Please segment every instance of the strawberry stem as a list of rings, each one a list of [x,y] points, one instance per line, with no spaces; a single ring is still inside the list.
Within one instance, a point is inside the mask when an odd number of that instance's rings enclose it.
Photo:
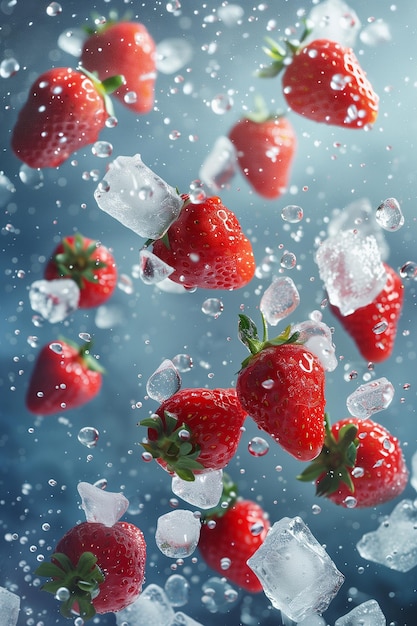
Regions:
[[[240,340],[249,350],[251,354],[241,363],[241,369],[247,366],[251,358],[267,347],[297,343],[299,336],[299,332],[291,333],[291,325],[287,326],[281,334],[270,340],[268,338],[268,330],[265,316],[261,315],[263,331],[263,339],[260,341],[257,328],[252,319],[243,314],[239,314],[238,332],[238,336]]]

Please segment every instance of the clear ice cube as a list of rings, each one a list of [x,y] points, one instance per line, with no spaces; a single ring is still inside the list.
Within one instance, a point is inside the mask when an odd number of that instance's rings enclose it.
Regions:
[[[393,399],[395,390],[391,382],[384,377],[371,381],[360,386],[351,394],[347,398],[346,402],[347,408],[351,415],[362,419],[366,419],[370,417],[375,413],[385,410],[391,403]]]
[[[297,289],[292,279],[286,276],[281,276],[274,279],[270,286],[266,289],[262,296],[260,303],[260,309],[268,324],[275,326],[282,320],[288,316],[296,309],[300,302],[300,297]]]
[[[149,239],[157,239],[162,237],[172,223],[178,217],[183,204],[183,200],[176,190],[168,184],[144,164],[139,154],[132,156],[119,156],[110,164],[104,179],[100,182],[94,194],[98,207],[140,236]]]
[[[155,540],[158,547],[165,556],[176,559],[190,556],[195,550],[199,541],[201,525],[200,521],[192,512],[187,510],[177,509],[159,517],[157,521],[157,527],[155,535]]]
[[[399,230],[404,225],[405,219],[399,202],[394,198],[388,198],[379,205],[376,211],[376,222],[385,230],[392,232]]]
[[[406,499],[399,502],[390,515],[382,522],[377,530],[364,534],[357,544],[358,551],[362,558],[385,566],[390,569],[405,573],[417,566],[417,508],[411,500]]]
[[[372,599],[358,605],[347,614],[336,620],[335,626],[386,626],[386,619],[377,601]]]
[[[199,177],[206,186],[214,191],[219,191],[228,185],[236,172],[236,166],[237,160],[235,147],[228,137],[224,136],[220,136],[215,142],[210,152],[202,164],[199,171]]]
[[[318,357],[323,367],[327,371],[334,371],[338,363],[335,352],[335,346],[333,342],[332,333],[329,327],[321,321],[321,314],[318,312],[313,312],[317,315],[310,319],[293,325],[292,332],[300,332],[299,341],[303,343],[305,347]]]
[[[389,42],[392,38],[390,24],[381,18],[377,18],[374,22],[370,23],[361,31],[360,35],[360,39],[363,44],[370,46],[377,46],[381,44]]]
[[[146,249],[142,249],[140,252],[139,274],[142,281],[146,284],[157,284],[173,273],[174,269],[150,251]]]
[[[116,622],[117,626],[170,626],[175,613],[163,589],[155,584],[148,584],[135,602],[124,609],[115,613]]]
[[[170,359],[165,359],[161,364],[149,378],[146,385],[146,391],[148,396],[160,403],[172,396],[181,388],[181,378],[179,372]]]
[[[364,237],[357,232],[351,231],[341,231],[340,233],[323,241],[317,251],[315,258],[319,268],[320,276],[326,288],[330,302],[339,309],[342,315],[346,316],[358,309],[367,305],[381,292],[385,285],[387,278],[386,270],[383,264],[375,237],[371,235]]]
[[[273,524],[263,543],[247,562],[261,582],[264,592],[275,608],[280,610],[291,619],[298,622],[310,615],[324,612],[344,581],[344,577],[338,570],[323,547],[315,538],[299,516],[292,518],[285,517]]]
[[[195,481],[186,481],[175,475],[172,477],[172,490],[174,494],[193,506],[203,509],[209,509],[215,507],[219,503],[223,489],[223,474],[222,470],[214,470],[195,475]]]
[[[32,283],[29,292],[29,299],[32,310],[40,314],[46,320],[51,323],[57,323],[62,321],[76,310],[77,310],[80,296],[80,290],[77,284],[71,279],[55,279],[53,280],[39,280]]]
[[[0,587],[0,626],[16,626],[18,619],[20,608],[20,597],[16,594],[3,587]]]
[[[108,492],[93,485],[86,482],[80,482],[77,487],[80,496],[82,500],[81,508],[84,510],[87,522],[92,522],[101,523],[110,527],[114,525],[122,516],[128,508],[129,502],[125,496],[120,493]]]

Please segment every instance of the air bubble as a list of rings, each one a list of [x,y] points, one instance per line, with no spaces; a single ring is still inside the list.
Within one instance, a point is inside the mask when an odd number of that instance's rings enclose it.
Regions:
[[[20,66],[17,60],[13,58],[9,58],[3,60],[0,64],[0,78],[9,78],[13,76],[20,70]]]
[[[289,223],[299,223],[303,218],[303,210],[300,206],[296,205],[287,205],[282,209],[281,214],[281,218],[285,221]]]
[[[216,319],[220,316],[223,311],[224,307],[223,303],[220,299],[216,298],[207,298],[203,303],[201,309],[204,314],[208,316],[213,317]]]
[[[227,94],[218,94],[212,99],[211,104],[211,108],[214,113],[218,115],[222,115],[230,111],[233,105],[233,99]]]
[[[268,453],[269,449],[269,445],[267,441],[262,437],[256,436],[251,439],[248,445],[248,450],[251,455],[256,457],[260,457],[264,456]]]
[[[92,154],[100,158],[107,158],[111,156],[113,151],[113,147],[112,144],[106,141],[96,141],[92,147]]]
[[[92,427],[82,427],[78,433],[78,441],[83,445],[89,448],[95,447],[98,441],[99,437],[99,432],[96,428]]]
[[[403,225],[405,220],[400,206],[398,202],[395,198],[389,198],[380,204],[376,211],[375,217],[378,224],[385,230],[394,232],[400,229]]]
[[[52,2],[46,7],[46,12],[48,16],[56,16],[62,13],[62,6],[57,2]]]

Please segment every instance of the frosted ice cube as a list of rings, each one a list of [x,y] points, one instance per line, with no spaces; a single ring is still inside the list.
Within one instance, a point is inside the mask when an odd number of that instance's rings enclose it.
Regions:
[[[163,589],[155,584],[148,584],[136,601],[124,609],[115,613],[116,622],[117,626],[170,626],[174,615],[174,611]]]
[[[140,252],[140,269],[139,271],[141,280],[146,284],[157,284],[173,273],[174,269],[150,251],[146,249],[142,249]]]
[[[19,596],[3,587],[0,587],[0,626],[16,626],[18,619],[20,608],[20,598]]]
[[[191,511],[178,509],[158,517],[157,526],[155,537],[156,544],[163,554],[171,558],[183,558],[191,555],[195,550],[199,541],[201,524],[199,520]]]
[[[32,310],[40,314],[46,320],[51,323],[57,323],[62,321],[76,310],[77,310],[80,296],[80,290],[77,284],[71,279],[56,279],[54,280],[39,280],[32,283],[29,292],[29,299]]]
[[[170,359],[165,359],[150,377],[147,382],[146,387],[146,391],[148,396],[160,403],[172,396],[181,388],[181,378],[178,371]]]
[[[195,475],[195,481],[186,481],[174,475],[172,479],[172,489],[173,493],[188,503],[202,509],[207,509],[215,507],[219,502],[222,494],[223,486],[223,482],[222,478],[223,474],[222,470],[214,470]]]
[[[78,58],[81,56],[82,51],[84,43],[88,36],[86,30],[79,28],[72,28],[64,30],[59,36],[57,43],[59,48],[66,53]]]
[[[217,9],[217,14],[219,19],[228,27],[232,27],[237,25],[244,16],[244,10],[241,5],[230,3],[225,3]]]
[[[417,565],[417,509],[411,500],[405,499],[398,503],[390,515],[382,522],[377,530],[364,534],[357,544],[357,548],[362,558],[384,565],[389,568],[401,572],[407,572]]]
[[[386,409],[392,402],[394,395],[394,388],[391,382],[384,377],[371,381],[360,386],[351,394],[348,397],[346,402],[347,408],[351,415],[359,418],[366,419],[370,417],[375,413]]]
[[[347,614],[336,620],[335,626],[386,626],[386,619],[377,601],[373,599],[371,599],[357,606]]]
[[[283,319],[290,315],[296,309],[300,302],[300,297],[297,289],[291,277],[281,276],[274,279],[270,286],[266,289],[262,296],[260,303],[260,309],[269,325],[275,326]]]
[[[172,620],[167,626],[204,626],[199,622],[198,622],[183,612],[179,611],[180,612],[176,612]]]
[[[335,347],[332,338],[332,334],[330,328],[317,317],[316,318],[303,321],[292,326],[292,332],[300,332],[299,341],[303,343],[305,347],[318,357],[323,367],[327,371],[334,371],[338,363],[335,353]]]
[[[325,0],[315,6],[310,12],[307,19],[313,23],[312,34],[308,37],[308,41],[315,39],[329,39],[335,41],[345,46],[354,47],[358,33],[361,27],[360,21],[355,11],[347,4],[342,0]]]
[[[104,179],[100,182],[94,193],[95,198],[99,207],[138,235],[147,239],[158,239],[164,234],[171,224],[179,215],[183,202],[181,197],[174,188],[169,185],[144,164],[139,154],[132,156],[119,156],[110,164]]]
[[[129,502],[125,496],[120,493],[108,492],[93,485],[86,482],[80,482],[77,487],[79,493],[81,497],[82,501],[81,507],[84,511],[88,522],[92,522],[101,523],[107,526],[111,527],[121,518],[128,508]]]
[[[363,44],[370,46],[375,46],[391,41],[392,38],[390,26],[387,22],[380,18],[379,18],[365,27],[360,34],[360,39]]]
[[[263,543],[247,562],[262,584],[264,592],[274,607],[282,611],[291,619],[297,622],[312,614],[325,611],[333,598],[337,593],[344,580],[344,576],[340,573],[322,546],[321,546],[299,516],[292,518],[285,517],[273,524]]]
[[[375,237],[371,235],[363,238],[359,233],[352,231],[341,231],[339,234],[324,240],[316,252],[315,258],[319,268],[320,276],[326,288],[330,302],[339,309],[342,315],[349,315],[359,308],[368,305],[383,289],[387,279],[387,275],[379,251]]]
[[[177,72],[191,61],[193,54],[193,49],[191,44],[183,38],[167,38],[158,43],[156,49],[156,65],[158,71],[164,74],[171,74]]]
[[[235,147],[228,137],[224,136],[220,136],[215,142],[210,152],[203,162],[199,171],[199,177],[204,184],[211,190],[218,191],[227,186],[230,182],[236,172],[236,166],[237,160]]]

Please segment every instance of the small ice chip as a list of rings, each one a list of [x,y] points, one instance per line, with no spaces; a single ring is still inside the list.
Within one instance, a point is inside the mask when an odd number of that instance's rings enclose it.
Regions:
[[[393,399],[395,390],[391,382],[384,377],[371,381],[360,386],[351,394],[348,397],[346,402],[348,411],[351,415],[362,419],[366,419],[370,417],[375,413],[386,409],[391,403]]]
[[[283,319],[290,315],[296,309],[300,302],[300,297],[297,289],[293,281],[290,277],[282,276],[275,279],[265,291],[261,299],[260,305],[260,309],[269,325],[275,326]]]
[[[64,279],[44,280],[39,280],[32,283],[29,292],[29,299],[32,310],[40,314],[46,320],[51,323],[56,323],[60,322],[77,310],[80,296],[80,290],[76,282],[71,279],[63,278]]]
[[[10,591],[3,587],[0,587],[0,626],[16,626],[18,619],[20,608],[20,597],[16,594]]]
[[[150,377],[147,382],[146,387],[147,395],[154,400],[161,403],[176,393],[181,387],[181,378],[179,372],[170,359],[165,359]]]
[[[124,609],[115,613],[116,622],[117,626],[169,626],[175,614],[173,609],[164,590],[159,586],[155,584],[148,584],[136,601]]]
[[[377,601],[373,599],[371,599],[357,606],[348,613],[335,621],[335,626],[386,626],[386,619]]]
[[[299,332],[299,341],[309,350],[318,357],[323,367],[327,371],[334,371],[338,365],[338,361],[335,354],[335,346],[332,339],[332,334],[330,328],[319,319],[309,319],[292,326],[292,332]]]
[[[150,251],[146,249],[142,249],[140,252],[140,257],[139,274],[142,281],[146,284],[156,284],[162,281],[173,273],[174,269]]]
[[[227,136],[219,136],[216,140],[210,152],[202,164],[199,173],[199,177],[204,184],[210,189],[215,191],[219,191],[228,185],[236,172],[236,165],[237,161],[236,150],[233,144]]]
[[[215,507],[219,503],[223,489],[222,470],[205,471],[200,474],[195,474],[195,481],[186,481],[175,475],[172,477],[172,490],[175,495],[179,497],[187,503],[202,509],[209,509]]]
[[[193,47],[188,41],[182,38],[167,38],[157,44],[156,53],[156,64],[158,72],[165,74],[172,74],[178,71],[192,60],[193,52]]]
[[[79,493],[81,497],[82,501],[81,507],[84,511],[88,522],[94,522],[103,524],[110,527],[114,525],[122,516],[128,508],[129,502],[123,494],[105,491],[93,485],[86,482],[80,482],[77,487]]]
[[[199,541],[201,524],[199,520],[192,512],[187,510],[177,509],[159,517],[157,523],[157,527],[155,536],[155,540],[158,547],[163,554],[171,558],[184,558],[190,556],[195,550]]]

